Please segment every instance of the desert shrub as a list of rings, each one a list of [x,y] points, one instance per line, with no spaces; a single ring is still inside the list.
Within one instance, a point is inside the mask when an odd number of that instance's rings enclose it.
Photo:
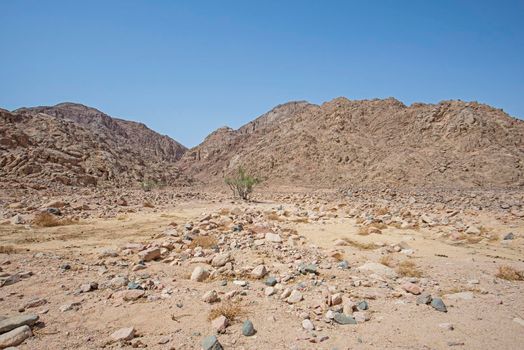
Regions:
[[[241,316],[245,313],[240,305],[235,303],[230,302],[226,302],[219,305],[211,309],[208,315],[208,320],[213,320],[220,316],[225,316],[229,321],[233,321]]]
[[[386,266],[391,267],[395,266],[394,265],[394,260],[392,256],[393,255],[387,254],[389,255],[385,255],[380,258],[379,263]]]
[[[36,215],[35,216],[32,222],[35,226],[44,227],[53,227],[60,226],[69,225],[77,223],[77,221],[70,219],[60,219],[58,218],[54,215],[47,212],[41,212]]]
[[[523,281],[524,279],[524,271],[519,271],[512,267],[507,265],[504,265],[499,267],[496,277],[507,280],[514,281]]]
[[[245,169],[243,167],[239,167],[237,173],[234,177],[229,178],[225,178],[225,182],[229,187],[233,193],[234,196],[242,199],[243,200],[248,200],[253,190],[254,186],[261,182],[256,178],[246,173]]]
[[[400,262],[397,267],[397,271],[401,276],[406,277],[420,277],[422,276],[422,272],[420,270],[413,261],[409,260],[405,260],[401,262]]]

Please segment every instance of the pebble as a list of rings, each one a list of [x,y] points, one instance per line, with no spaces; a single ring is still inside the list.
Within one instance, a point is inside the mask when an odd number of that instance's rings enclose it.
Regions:
[[[122,341],[134,339],[135,331],[134,327],[125,327],[127,328],[122,328],[118,330],[111,334],[111,338],[116,341]]]
[[[277,283],[277,279],[274,277],[268,277],[264,283],[268,286],[272,287],[276,285]]]
[[[147,249],[138,253],[138,255],[142,261],[147,262],[158,259],[161,257],[161,249],[159,248],[154,247]]]
[[[305,330],[310,331],[316,330],[315,329],[315,327],[313,323],[308,319],[304,319],[302,322],[302,326]]]
[[[286,301],[291,304],[297,303],[303,300],[303,297],[301,292],[297,290],[293,290],[290,294]]]
[[[215,255],[216,256],[212,259],[211,264],[214,267],[221,267],[227,264],[231,259],[231,257],[229,253],[222,253]]]
[[[269,297],[270,296],[274,294],[275,294],[275,288],[273,287],[266,287],[264,291],[264,294]]]
[[[6,318],[0,321],[0,334],[8,332],[16,328],[26,325],[30,326],[34,324],[39,320],[39,316],[34,314],[24,314],[22,315],[18,315]]]
[[[447,309],[444,303],[441,298],[433,298],[431,301],[431,306],[438,311],[443,312],[447,312]]]
[[[426,305],[431,303],[432,299],[431,295],[428,293],[423,293],[417,297],[416,302],[417,305],[423,304]]]
[[[346,314],[340,313],[335,313],[333,319],[336,323],[343,325],[352,324],[357,324],[356,320],[353,317],[345,315]]]
[[[202,347],[202,350],[223,350],[223,348],[218,339],[216,336],[212,335],[207,337],[203,339],[201,343]]]
[[[242,329],[242,334],[245,336],[250,336],[254,335],[256,331],[255,330],[253,324],[250,320],[246,320],[243,324]]]
[[[274,233],[269,232],[265,234],[265,240],[271,242],[277,243],[281,243],[282,241],[282,239],[279,234],[276,234]]]
[[[30,327],[26,325],[21,325],[23,326],[18,327],[0,335],[0,349],[8,348],[9,347],[16,346],[24,342],[28,338],[32,336],[32,333]]]
[[[372,262],[368,262],[363,265],[357,268],[357,270],[364,272],[369,272],[377,274],[381,276],[393,279],[398,277],[398,274],[392,269],[384,265],[377,263]]]
[[[214,303],[218,301],[219,300],[217,292],[214,290],[210,290],[203,295],[202,300],[207,303]]]
[[[368,301],[362,301],[357,304],[356,308],[361,311],[367,310],[369,307],[368,303],[366,302]]]
[[[258,265],[258,266],[254,268],[251,272],[251,276],[254,278],[259,279],[264,277],[268,272],[265,266],[266,265]]]
[[[193,271],[190,278],[193,281],[202,282],[209,277],[209,273],[207,270],[200,266],[197,266]]]
[[[408,292],[412,294],[417,295],[421,294],[422,290],[419,286],[413,283],[409,282],[408,282],[401,285],[401,288]]]
[[[212,320],[211,324],[214,329],[219,333],[224,333],[229,323],[226,317],[222,315]]]
[[[455,329],[454,328],[453,324],[449,323],[440,323],[438,326],[443,329],[451,331]]]

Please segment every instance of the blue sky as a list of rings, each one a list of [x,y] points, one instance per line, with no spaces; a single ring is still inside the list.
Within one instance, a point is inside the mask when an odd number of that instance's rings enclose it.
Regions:
[[[395,97],[407,104],[414,102],[436,102],[447,99],[472,100],[490,104],[518,117],[524,116],[524,1],[414,1],[393,0],[389,1],[272,1],[217,1],[52,1],[2,0],[0,4],[0,108],[13,109],[23,106],[51,105],[64,101],[78,102],[95,107],[113,116],[142,121],[152,128],[189,146],[197,145],[209,132],[223,125],[238,127],[278,104],[293,100],[305,100],[320,103],[342,95],[352,99]]]

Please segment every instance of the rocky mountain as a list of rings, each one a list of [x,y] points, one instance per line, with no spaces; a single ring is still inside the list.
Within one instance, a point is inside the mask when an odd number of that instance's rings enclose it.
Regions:
[[[22,108],[11,112],[0,110],[0,176],[11,181],[30,181],[45,186],[55,183],[71,185],[99,185],[106,184],[114,186],[136,185],[145,180],[169,184],[184,183],[188,180],[180,173],[175,163],[185,152],[186,148],[169,137],[161,135],[148,128],[144,124],[113,118],[93,108],[71,103],[64,103],[49,107]]]
[[[387,186],[413,188],[493,188],[522,187],[524,183],[524,122],[509,116],[501,110],[475,102],[445,101],[435,104],[415,104],[407,106],[392,98],[354,101],[343,98],[337,98],[320,106],[304,102],[291,102],[277,107],[237,130],[225,127],[214,131],[198,146],[186,152],[179,163],[182,170],[206,183],[218,183],[240,165],[274,185],[301,185],[325,187],[380,187]]]

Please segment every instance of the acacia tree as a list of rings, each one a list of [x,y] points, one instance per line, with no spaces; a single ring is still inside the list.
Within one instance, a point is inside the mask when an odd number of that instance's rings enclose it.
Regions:
[[[238,169],[236,176],[230,177],[226,177],[225,182],[229,187],[232,191],[234,196],[237,196],[243,200],[248,200],[250,195],[253,191],[253,187],[260,182],[258,179],[246,173],[245,169],[241,165]]]

